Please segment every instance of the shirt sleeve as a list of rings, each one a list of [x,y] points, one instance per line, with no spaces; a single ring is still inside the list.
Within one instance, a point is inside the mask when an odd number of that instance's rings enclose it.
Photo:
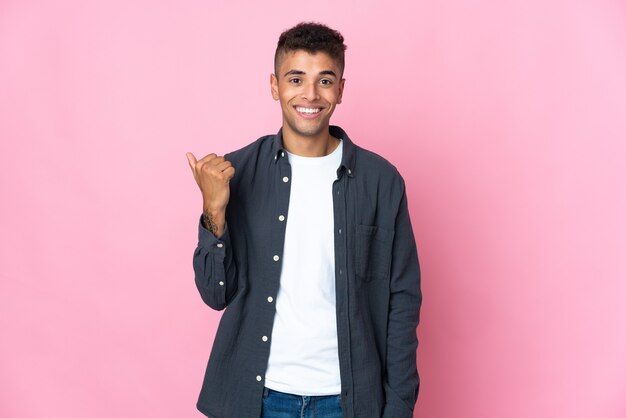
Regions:
[[[204,302],[213,309],[220,310],[224,309],[228,304],[237,290],[237,275],[236,266],[233,260],[233,253],[228,226],[227,224],[224,232],[218,239],[203,226],[200,218],[198,229],[198,243],[193,256],[193,264],[196,286]]]
[[[403,187],[403,192],[396,220],[393,248],[390,287],[390,296],[387,335],[386,366],[384,379],[385,405],[382,418],[412,418],[414,406],[418,396],[420,380],[417,369],[416,354],[418,342],[416,332],[416,328],[419,322],[419,318],[422,296],[420,285],[421,278],[416,246],[408,211],[406,192]]]

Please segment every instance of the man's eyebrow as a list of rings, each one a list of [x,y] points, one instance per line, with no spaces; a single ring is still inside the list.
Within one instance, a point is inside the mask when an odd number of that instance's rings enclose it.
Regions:
[[[306,74],[305,72],[301,70],[297,70],[293,69],[294,70],[290,70],[284,74],[284,76],[293,75],[302,75]],[[319,75],[330,75],[336,77],[337,77],[336,73],[334,71],[330,70],[324,70],[319,73]]]
[[[284,76],[293,75],[301,75],[305,74],[305,72],[300,70],[297,70],[293,69],[295,70],[291,70],[285,73]]]

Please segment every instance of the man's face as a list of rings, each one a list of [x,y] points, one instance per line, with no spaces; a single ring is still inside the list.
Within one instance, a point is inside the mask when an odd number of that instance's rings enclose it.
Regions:
[[[284,54],[276,75],[272,74],[271,79],[271,89],[273,98],[280,101],[283,115],[283,129],[298,136],[311,137],[321,135],[328,131],[329,122],[337,104],[341,103],[344,81],[341,77],[341,70],[338,66],[337,62],[324,52],[320,52],[313,54],[302,50],[298,50]]]

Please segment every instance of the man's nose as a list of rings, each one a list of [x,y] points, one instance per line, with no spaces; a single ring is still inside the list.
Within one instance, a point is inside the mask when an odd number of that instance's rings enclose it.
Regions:
[[[303,98],[309,101],[315,101],[319,99],[318,88],[318,87],[317,83],[313,82],[305,85],[302,95]]]

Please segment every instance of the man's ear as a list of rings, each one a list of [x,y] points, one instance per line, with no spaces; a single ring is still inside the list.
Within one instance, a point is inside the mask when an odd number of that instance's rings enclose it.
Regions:
[[[342,100],[342,97],[344,89],[345,79],[342,78],[339,84],[339,93],[338,97],[337,104],[341,104]]]
[[[278,85],[278,80],[274,73],[270,74],[270,81],[271,93],[274,100],[279,100]]]

